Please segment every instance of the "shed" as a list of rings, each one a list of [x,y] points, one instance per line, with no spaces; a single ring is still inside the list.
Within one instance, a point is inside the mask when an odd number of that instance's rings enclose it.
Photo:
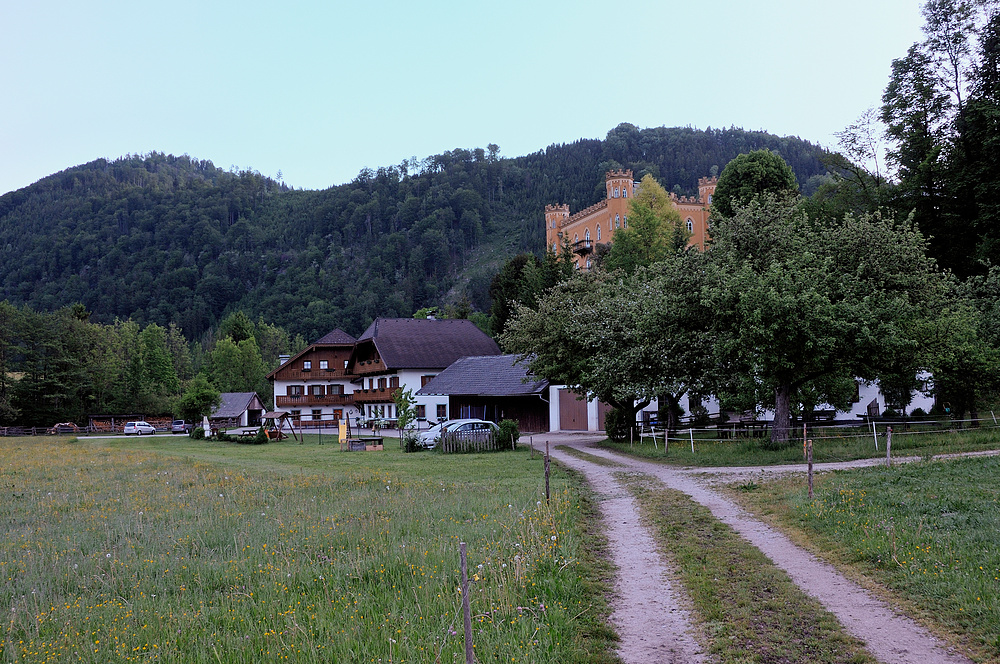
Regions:
[[[255,392],[238,392],[236,393],[222,393],[220,404],[209,416],[210,423],[213,428],[228,428],[257,426],[261,425],[261,417],[265,409],[261,399]]]
[[[549,382],[529,374],[523,365],[515,364],[516,355],[491,355],[459,358],[415,393],[422,396],[447,395],[449,400],[449,411],[453,418],[477,418],[497,422],[506,419],[517,420],[521,431],[540,432],[549,430],[549,405],[546,398]]]

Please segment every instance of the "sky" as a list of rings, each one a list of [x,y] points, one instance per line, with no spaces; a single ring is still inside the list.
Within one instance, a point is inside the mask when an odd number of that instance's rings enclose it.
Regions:
[[[639,126],[737,127],[799,137],[832,148],[835,135],[880,101],[893,61],[922,36],[918,0],[757,0],[592,2],[588,0],[474,2],[294,0],[278,3],[249,0],[173,0],[169,2],[35,0],[0,2],[0,194],[22,188],[46,176],[92,160],[154,151],[212,161],[218,168],[252,169],[297,188],[320,189],[350,181],[361,171],[456,149],[499,145],[501,156],[514,157],[582,138],[602,138],[622,121]]]

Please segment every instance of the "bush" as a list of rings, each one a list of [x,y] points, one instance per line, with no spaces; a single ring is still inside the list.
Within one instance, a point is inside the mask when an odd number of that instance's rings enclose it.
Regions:
[[[925,417],[927,414],[922,408],[918,407],[911,410],[910,416],[915,418],[918,417]]]
[[[192,430],[190,435],[192,439],[201,440],[205,438],[205,433],[203,427],[197,427]]]
[[[418,439],[415,432],[409,430],[403,433],[403,442],[404,452],[409,453],[414,453],[420,450],[421,448],[418,443]]]
[[[506,449],[502,446],[509,444],[512,450],[516,449],[517,444],[520,435],[518,422],[510,419],[504,419],[499,424],[499,430],[497,434],[501,445],[501,449]]]
[[[613,441],[624,441],[629,439],[629,425],[624,414],[618,408],[613,408],[605,415],[605,430],[609,438]]]

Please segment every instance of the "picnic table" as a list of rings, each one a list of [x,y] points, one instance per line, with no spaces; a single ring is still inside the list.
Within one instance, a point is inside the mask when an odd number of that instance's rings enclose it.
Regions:
[[[341,451],[357,451],[375,451],[383,449],[383,436],[362,436],[345,439],[341,444]]]

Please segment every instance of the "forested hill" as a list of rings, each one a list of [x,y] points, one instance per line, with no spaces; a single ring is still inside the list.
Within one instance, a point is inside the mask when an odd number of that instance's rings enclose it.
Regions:
[[[521,251],[543,251],[543,205],[567,202],[575,212],[604,198],[603,173],[610,168],[632,168],[637,179],[650,172],[666,187],[684,194],[696,193],[697,179],[719,171],[738,153],[766,147],[780,154],[790,163],[804,189],[824,172],[821,149],[803,140],[741,130],[639,129],[623,123],[601,140],[581,140],[517,158],[500,157],[498,146],[472,150],[456,149],[421,160],[362,172],[352,182],[320,191],[294,190],[256,172],[224,172],[210,162],[156,153],[108,162],[102,159],[60,172],[0,198],[0,298],[47,312],[79,301],[101,322],[130,317],[138,323],[178,324],[192,340],[214,327],[226,312],[239,309],[312,340],[337,327],[358,335],[375,316],[410,316],[415,309],[468,299],[475,309],[487,310],[489,281],[504,260]]]

